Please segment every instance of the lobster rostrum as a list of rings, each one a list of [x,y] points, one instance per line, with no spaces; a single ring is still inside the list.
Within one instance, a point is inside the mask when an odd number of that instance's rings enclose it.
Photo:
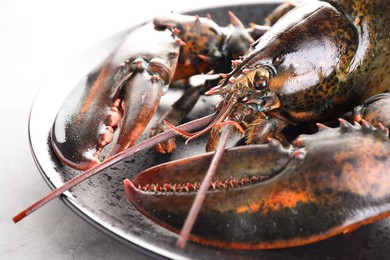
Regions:
[[[265,33],[253,43],[251,37],[260,33],[254,25],[252,32],[244,30],[242,24],[231,14],[235,34],[221,33],[221,38],[210,38],[223,48],[201,49],[194,59],[188,59],[196,47],[184,49],[193,44],[182,32],[187,32],[185,25],[177,22],[177,15],[155,19],[154,25],[148,24],[135,31],[127,40],[134,49],[129,60],[120,66],[118,57],[129,56],[123,43],[103,65],[92,84],[86,87],[86,95],[80,95],[80,105],[73,109],[68,100],[56,119],[52,137],[53,147],[60,159],[70,166],[86,171],[15,217],[13,221],[18,221],[72,186],[118,161],[139,151],[165,141],[159,151],[170,151],[174,148],[169,141],[176,133],[191,139],[210,131],[207,149],[215,152],[184,159],[151,168],[124,183],[127,197],[134,206],[148,217],[172,231],[181,233],[179,246],[183,246],[187,238],[208,245],[241,249],[263,249],[296,246],[321,240],[390,216],[389,133],[390,119],[387,113],[390,105],[389,86],[390,78],[387,58],[390,54],[390,8],[385,0],[329,0],[305,2],[293,8],[286,4],[268,19]],[[202,93],[222,96],[214,114],[180,126],[157,124],[155,133],[170,129],[138,144],[134,144],[151,118],[144,115],[145,111],[156,110],[163,86],[180,83],[193,74],[206,73],[212,68],[217,72],[225,71],[227,66],[233,66],[231,73],[219,74],[222,79],[218,85],[210,89],[208,85],[188,90],[194,97],[180,99],[165,118],[178,118],[182,120]],[[136,47],[139,42],[138,30],[151,30],[165,36],[165,47],[156,55],[146,55],[140,60]],[[245,141],[248,145],[225,150],[226,144],[235,128],[245,132]],[[119,123],[121,130],[105,161],[100,164],[99,153],[112,136],[112,131]],[[288,136],[288,127],[303,124],[318,125],[311,135]],[[85,134],[87,142],[75,141],[71,137],[74,132]],[[352,125],[344,119],[339,119],[339,127],[328,128],[340,116],[356,122]],[[157,91],[135,90],[137,85],[147,85]],[[238,46],[237,39],[245,39],[238,51],[226,52]],[[206,31],[219,32],[214,25]],[[134,104],[139,100],[146,100],[143,105]],[[274,17],[281,17],[274,25]],[[181,106],[185,111],[178,116]],[[199,132],[189,132],[200,128]],[[135,107],[136,112],[129,113]]]

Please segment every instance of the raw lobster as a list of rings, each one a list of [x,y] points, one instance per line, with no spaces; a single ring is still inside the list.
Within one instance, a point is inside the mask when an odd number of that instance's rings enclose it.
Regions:
[[[140,28],[163,35],[164,46],[157,55],[150,57],[149,53],[140,59],[138,49],[130,54],[123,52],[123,44],[114,52],[85,91],[87,95],[76,95],[80,101],[75,109],[68,102],[60,113],[53,128],[53,147],[60,159],[70,166],[80,169],[93,168],[35,205],[41,205],[78,182],[123,158],[123,154],[130,155],[145,147],[144,143],[133,145],[150,120],[149,110],[156,110],[163,86],[185,82],[189,76],[214,70],[220,72],[232,65],[233,69],[229,74],[219,74],[223,79],[216,87],[209,89],[207,84],[195,90],[194,98],[184,97],[166,118],[173,117],[184,106],[185,112],[178,117],[181,121],[201,94],[219,94],[222,98],[214,115],[177,127],[170,125],[171,129],[150,139],[145,146],[149,147],[173,137],[175,132],[191,139],[210,131],[208,150],[216,150],[214,158],[211,153],[155,167],[140,174],[133,181],[125,180],[126,193],[130,201],[143,213],[163,226],[176,232],[180,230],[195,199],[203,196],[204,203],[189,217],[194,223],[190,239],[209,245],[242,249],[259,249],[289,247],[315,242],[378,220],[390,216],[389,173],[389,117],[387,112],[390,102],[389,94],[379,94],[387,91],[390,79],[387,58],[390,54],[389,7],[385,0],[329,0],[325,1],[309,1],[294,8],[273,24],[273,17],[279,17],[279,13],[273,14],[269,20],[270,29],[254,42],[240,22],[231,15],[237,37],[229,38],[227,33],[216,33],[221,36],[207,42],[224,48],[220,49],[207,46],[194,56],[192,45],[196,43],[180,33],[189,31],[185,25],[204,24],[197,17],[188,22],[179,23],[177,16],[154,20],[154,30],[150,24]],[[333,120],[343,116],[355,120],[354,126],[341,118],[339,127],[331,128],[317,123],[318,133],[310,135],[290,135],[292,127],[306,125],[312,134],[315,121],[334,126]],[[245,141],[249,146],[235,148],[222,153],[230,134],[235,128],[245,131]],[[100,164],[99,153],[112,137],[112,130],[120,124],[121,130],[105,162]],[[76,133],[84,133],[87,142],[75,141],[69,137]],[[157,90],[151,92],[134,90],[141,83]],[[140,42],[138,30],[124,42]],[[238,43],[226,39],[245,39],[238,51],[231,51]],[[18,221],[38,206],[33,206],[13,219]],[[159,151],[172,151],[172,145],[166,142]],[[202,175],[211,161],[211,169],[203,181]],[[124,55],[130,58],[121,66],[118,60]],[[213,26],[201,27],[213,32],[221,30]],[[134,105],[140,96],[144,96],[142,106]],[[198,68],[193,70],[192,58],[198,61]],[[359,104],[353,116],[346,114]],[[281,12],[289,11],[292,6],[285,5]],[[157,132],[164,130],[164,125],[159,124]],[[203,128],[194,134],[187,131]],[[136,112],[128,114],[134,106]],[[251,35],[257,35],[258,31],[254,30]],[[98,98],[91,98],[97,93]]]

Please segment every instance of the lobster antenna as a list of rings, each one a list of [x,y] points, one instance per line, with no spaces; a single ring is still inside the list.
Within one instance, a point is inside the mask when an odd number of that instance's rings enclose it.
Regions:
[[[208,170],[203,180],[189,212],[187,216],[186,220],[182,228],[178,239],[176,245],[179,248],[183,249],[186,245],[191,231],[199,213],[201,207],[204,201],[207,192],[211,184],[212,179],[216,172],[219,165],[228,140],[235,126],[228,124],[230,125],[226,125],[222,132],[220,140],[218,143],[215,153],[211,162]]]
[[[64,185],[56,189],[51,192],[46,196],[34,203],[30,206],[12,218],[15,224],[38,209],[55,198],[59,196],[64,192],[78,184],[83,181],[100,172],[110,166],[118,162],[135,154],[140,151],[151,148],[157,144],[170,138],[174,137],[176,134],[175,130],[169,128],[169,130],[148,139],[125,150],[117,154],[103,162],[94,167],[93,167],[78,175],[64,184]],[[200,128],[206,126],[212,122],[216,114],[212,114],[196,120],[191,121],[185,124],[178,126],[177,128],[185,131],[189,131]]]
[[[211,123],[206,127],[197,132],[193,133],[189,133],[185,131],[182,131],[168,122],[164,121],[165,124],[169,127],[175,130],[177,134],[183,136],[181,137],[187,138],[186,145],[190,141],[204,134],[209,131],[209,130],[215,126],[221,125],[223,120],[230,114],[233,108],[236,103],[236,97],[232,96],[227,102],[227,105],[223,106],[217,115]],[[238,126],[238,129],[240,129],[240,126]]]

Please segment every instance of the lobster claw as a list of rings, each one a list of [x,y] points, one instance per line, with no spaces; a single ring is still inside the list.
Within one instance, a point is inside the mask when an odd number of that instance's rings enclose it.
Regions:
[[[194,228],[192,239],[201,243],[222,245],[225,239],[231,240],[237,237],[248,240],[253,239],[253,222],[240,230],[237,229],[237,223],[245,223],[246,219],[239,219],[246,207],[256,207],[250,204],[255,200],[256,194],[249,189],[257,184],[265,183],[280,172],[291,161],[290,152],[272,142],[266,145],[253,145],[230,149],[224,152],[224,156],[209,190]],[[136,176],[133,181],[128,180],[124,181],[126,195],[132,204],[142,213],[164,227],[175,232],[179,232],[187,216],[201,182],[212,158],[213,152],[184,159],[151,168]],[[245,215],[250,218],[250,214]]]
[[[68,97],[58,113],[52,129],[52,145],[56,154],[64,163],[78,170],[85,170],[100,163],[100,153],[105,146],[112,142],[112,146],[107,158],[133,145],[142,133],[157,109],[161,96],[168,87],[172,79],[176,66],[181,41],[177,37],[177,33],[169,29],[159,31],[155,30],[153,24],[149,23],[131,32],[128,36],[95,73],[91,73],[86,81],[79,84]],[[118,133],[114,135],[116,128]]]
[[[316,135],[298,137],[295,144],[301,147],[284,149],[274,142],[269,145],[256,145],[228,150],[224,156],[215,180],[212,183],[191,233],[190,240],[214,246],[241,249],[266,249],[296,246],[315,242],[344,232],[348,232],[368,223],[390,216],[390,176],[388,172],[389,167],[390,145],[386,131],[363,125],[352,125],[341,119],[341,127],[334,129],[320,125],[320,130]],[[172,231],[179,232],[192,205],[198,184],[208,166],[212,154],[208,154],[152,168],[136,176],[133,181],[125,180],[124,184],[127,197],[134,206],[149,218]]]
[[[120,131],[108,155],[110,157],[132,145],[136,142],[155,113],[160,102],[160,99],[162,95],[162,86],[158,79],[151,77],[147,71],[137,73],[125,86],[129,88],[125,91],[124,100],[122,103],[122,108],[124,112],[124,115],[120,123]]]

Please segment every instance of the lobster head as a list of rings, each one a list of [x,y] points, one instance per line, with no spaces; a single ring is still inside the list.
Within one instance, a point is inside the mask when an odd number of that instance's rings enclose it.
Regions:
[[[225,109],[230,108],[228,120],[245,123],[248,127],[247,138],[260,143],[264,141],[266,133],[272,131],[277,132],[287,124],[296,124],[302,122],[321,122],[346,112],[363,100],[347,98],[346,93],[351,93],[349,74],[353,73],[357,65],[356,53],[360,47],[358,29],[356,25],[330,4],[314,1],[298,7],[284,16],[267,32],[253,44],[248,52],[241,58],[232,62],[233,70],[228,74],[222,74],[223,79],[218,86],[210,90],[207,94],[220,94],[223,100],[219,109],[222,113]],[[265,133],[256,136],[255,132]]]

